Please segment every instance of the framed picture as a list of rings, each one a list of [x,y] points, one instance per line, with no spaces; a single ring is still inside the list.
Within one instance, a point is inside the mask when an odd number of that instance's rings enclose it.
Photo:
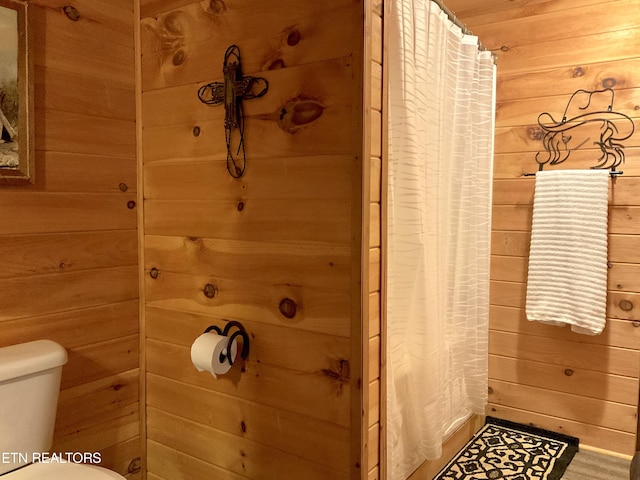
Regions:
[[[30,38],[29,5],[25,2],[10,0],[0,0],[0,73],[0,184],[29,184],[35,182],[33,120],[33,59],[30,53],[32,39]]]

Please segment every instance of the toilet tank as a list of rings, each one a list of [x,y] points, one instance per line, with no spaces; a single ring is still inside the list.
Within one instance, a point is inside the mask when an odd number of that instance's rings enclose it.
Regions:
[[[51,340],[38,340],[31,342],[0,348],[0,456],[0,475],[32,461],[33,453],[48,452],[52,443],[62,367],[67,361],[66,349]]]

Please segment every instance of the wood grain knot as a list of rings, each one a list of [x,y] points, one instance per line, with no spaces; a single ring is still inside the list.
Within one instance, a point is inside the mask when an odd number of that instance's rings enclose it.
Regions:
[[[157,279],[159,275],[159,271],[157,268],[153,267],[150,271],[149,274],[152,279]]]
[[[127,208],[130,209],[134,209],[136,206],[136,202],[132,200],[131,200],[127,202]]]
[[[129,189],[128,188],[127,184],[123,183],[120,183],[119,186],[120,191],[125,192]]]
[[[227,9],[227,7],[224,1],[222,0],[210,0],[209,5],[209,11],[214,14],[216,15],[220,15],[224,13]]]
[[[637,328],[640,327],[640,321],[636,320],[635,319],[632,323],[633,327]]]
[[[268,70],[272,70],[284,68],[285,66],[284,60],[282,59],[277,59],[272,62],[271,62],[267,68]]]
[[[217,293],[217,289],[214,285],[210,284],[206,284],[203,289],[203,291],[204,295],[208,298],[213,298],[215,297]]]
[[[71,6],[64,6],[63,9],[64,14],[71,20],[75,22],[76,20],[77,22],[80,18],[80,14],[78,10],[75,7]]]
[[[186,59],[186,54],[184,50],[183,49],[179,49],[172,57],[172,63],[174,66],[178,66],[182,64],[183,64]]]
[[[619,303],[619,308],[622,310],[627,312],[632,310],[634,307],[633,303],[631,301],[627,300],[621,300]]]
[[[603,88],[612,88],[616,86],[617,85],[617,81],[615,78],[611,77],[606,77],[608,78],[604,78],[601,83]]]
[[[243,201],[239,201],[237,205],[237,209],[240,213],[244,209],[245,205]]]
[[[527,136],[532,140],[536,141],[540,141],[544,137],[544,133],[542,129],[538,126],[531,126],[527,127]]]
[[[504,45],[500,47],[500,50],[503,52],[507,52],[511,49],[508,46]]]
[[[288,298],[284,298],[279,305],[279,310],[283,316],[289,319],[294,318],[297,312],[297,307],[296,303],[292,300]]]
[[[318,100],[301,97],[297,97],[287,101],[285,105],[281,108],[279,116],[279,125],[282,130],[289,133],[295,133],[305,126],[318,119],[324,111],[324,107]]]
[[[339,359],[336,363],[333,368],[323,369],[322,370],[323,375],[340,382],[345,383],[349,381],[350,377],[350,362],[345,359]]]
[[[287,43],[289,46],[293,46],[297,45],[300,41],[301,39],[301,35],[299,31],[295,29],[288,34],[287,39]]]
[[[166,31],[175,35],[184,36],[186,29],[186,15],[181,11],[175,11],[177,12],[172,12],[165,16],[164,21],[164,27]]]
[[[193,127],[192,132],[192,133],[194,137],[198,137],[200,135],[201,131],[200,127],[196,125],[196,126]]]
[[[573,78],[581,77],[585,75],[585,72],[583,68],[581,67],[577,67],[573,69],[572,74]]]
[[[135,457],[137,458],[132,459],[127,468],[128,473],[133,474],[140,472],[142,467],[141,461],[141,457]]]
[[[244,421],[241,421],[240,425],[242,433],[246,433],[247,429],[246,425]]]
[[[494,393],[494,389],[493,388],[489,386],[488,389],[488,394],[490,394],[490,395]]]
[[[568,368],[564,370],[564,374],[569,377],[573,375],[574,373],[575,372],[571,369]]]

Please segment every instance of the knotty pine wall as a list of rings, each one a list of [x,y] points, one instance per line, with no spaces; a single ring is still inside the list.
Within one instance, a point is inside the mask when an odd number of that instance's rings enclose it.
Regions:
[[[498,58],[497,118],[493,223],[490,354],[490,403],[487,414],[578,436],[582,444],[631,455],[635,450],[636,422],[640,357],[640,230],[638,219],[640,212],[640,135],[637,131],[640,106],[640,31],[636,22],[640,16],[638,0],[601,1],[583,0],[528,1],[520,0],[449,0],[448,4]],[[527,322],[524,311],[534,178],[523,178],[523,173],[536,171],[535,153],[542,148],[537,116],[545,111],[560,119],[570,95],[578,89],[595,90],[610,86],[616,92],[614,109],[632,117],[636,123],[636,134],[625,144],[627,157],[623,176],[612,181],[610,190],[609,263],[607,325],[603,334],[593,337],[575,334],[566,329]],[[590,147],[571,159],[560,168],[589,168],[600,154]]]
[[[64,367],[53,449],[57,451],[102,452],[103,465],[135,480],[139,458],[139,353],[137,247],[135,100],[133,1],[123,0],[105,2],[91,0],[31,0],[34,76],[36,183],[31,186],[0,186],[0,260],[0,346],[47,338],[60,342],[69,352],[69,363]],[[75,6],[81,18],[73,22],[61,11],[64,5]]]
[[[379,234],[369,243],[369,220],[375,226],[376,197],[369,177],[379,155],[364,133],[380,108],[363,110],[364,88],[374,88],[363,83],[365,18],[372,23],[371,6],[353,0],[260,2],[141,0],[142,137],[144,192],[147,468],[149,480],[246,479],[337,479],[377,477],[377,400],[378,391],[379,353],[369,362],[369,345],[377,348],[379,335],[368,327],[369,311],[379,316],[376,275],[369,276],[369,261],[379,264]],[[245,176],[236,180],[227,173],[222,108],[203,105],[195,95],[202,84],[222,80],[223,53],[231,43],[240,47],[245,74],[263,76],[270,82],[266,96],[245,101],[247,168]],[[249,358],[218,379],[195,370],[188,355],[191,343],[210,324],[222,326],[226,320],[239,320],[252,336]]]

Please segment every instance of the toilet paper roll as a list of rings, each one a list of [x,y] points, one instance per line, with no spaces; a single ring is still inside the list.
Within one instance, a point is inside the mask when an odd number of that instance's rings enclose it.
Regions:
[[[219,335],[213,332],[201,334],[194,342],[191,348],[191,358],[192,362],[198,371],[209,371],[216,379],[218,375],[225,374],[230,370],[231,366],[228,360],[228,355],[235,362],[237,354],[237,341],[234,339],[229,349],[230,353],[227,349],[229,337]]]

